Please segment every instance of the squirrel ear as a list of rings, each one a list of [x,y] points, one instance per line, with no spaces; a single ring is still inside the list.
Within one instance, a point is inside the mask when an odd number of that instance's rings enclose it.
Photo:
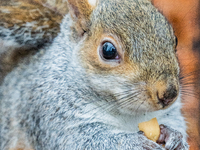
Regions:
[[[93,7],[95,7],[97,4],[97,0],[88,0],[88,3]]]
[[[80,30],[82,28],[83,31],[86,31],[88,28],[90,24],[90,16],[92,12],[96,6],[97,2],[97,0],[68,0],[68,3],[69,11],[77,29],[78,30]],[[79,28],[79,29],[77,28],[78,26]]]

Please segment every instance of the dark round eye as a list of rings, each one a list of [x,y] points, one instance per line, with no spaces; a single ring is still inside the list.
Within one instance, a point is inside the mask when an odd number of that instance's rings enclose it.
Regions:
[[[105,59],[115,59],[118,54],[116,49],[113,44],[109,42],[105,42],[102,47],[102,54]]]

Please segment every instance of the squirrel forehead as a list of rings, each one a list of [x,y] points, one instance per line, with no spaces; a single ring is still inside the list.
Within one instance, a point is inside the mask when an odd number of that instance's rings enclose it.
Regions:
[[[122,40],[127,38],[136,40],[136,38],[141,36],[142,38],[144,37],[149,40],[154,40],[159,38],[168,40],[168,42],[171,38],[173,41],[173,36],[171,27],[168,22],[163,15],[159,13],[155,7],[147,0],[125,0],[121,1],[117,0],[116,1],[110,0],[100,0],[96,8],[93,13],[92,18],[92,24],[99,30],[101,27],[104,32],[110,32],[114,34],[117,34],[117,36],[121,36]]]

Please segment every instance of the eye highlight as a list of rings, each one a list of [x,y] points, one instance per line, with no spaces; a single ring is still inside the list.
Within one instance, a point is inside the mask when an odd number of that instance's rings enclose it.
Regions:
[[[113,44],[109,42],[105,42],[102,47],[102,54],[103,58],[108,60],[113,59],[119,59],[118,55],[117,50]]]

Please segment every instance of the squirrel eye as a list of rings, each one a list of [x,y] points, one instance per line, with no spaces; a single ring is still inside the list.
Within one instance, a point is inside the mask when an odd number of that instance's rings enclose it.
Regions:
[[[103,58],[108,59],[118,59],[118,55],[117,51],[115,47],[112,43],[109,42],[105,42],[102,47],[102,54]]]

